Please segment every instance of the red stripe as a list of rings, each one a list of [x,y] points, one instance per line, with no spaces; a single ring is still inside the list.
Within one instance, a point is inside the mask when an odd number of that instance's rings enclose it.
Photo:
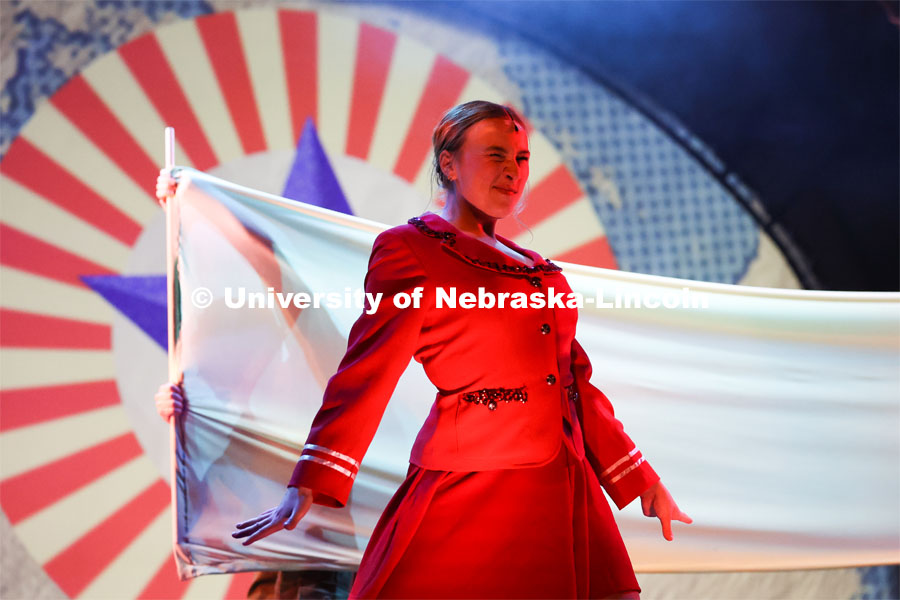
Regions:
[[[231,11],[196,18],[195,22],[206,49],[231,116],[241,141],[244,153],[249,154],[265,150],[266,146],[260,117],[239,33],[235,14]]]
[[[578,200],[584,195],[578,183],[564,164],[560,164],[531,189],[525,209],[520,213],[520,220],[530,224],[537,224]]]
[[[285,10],[279,10],[279,25],[293,128],[293,144],[297,144],[305,122],[308,117],[315,122],[317,118],[317,24],[316,13]]]
[[[204,133],[192,108],[163,52],[158,40],[152,32],[119,47],[119,53],[148,98],[161,116],[166,125],[174,127],[179,135],[179,142],[193,164],[198,170],[206,170],[216,165],[218,160]]]
[[[59,348],[105,350],[111,349],[111,327],[105,325],[8,309],[0,308],[0,346],[27,348]]]
[[[141,226],[115,206],[98,195],[84,183],[26,140],[22,135],[15,139],[0,166],[0,172],[82,220],[105,232],[129,246],[132,245],[141,231]]]
[[[71,597],[78,595],[169,505],[169,488],[161,479],[157,481],[101,523],[44,565],[45,572],[61,587],[62,591]]]
[[[355,73],[346,145],[346,154],[363,159],[367,159],[383,97],[396,40],[395,34],[364,23],[360,27],[356,59]]]
[[[133,433],[127,433],[87,449],[0,482],[0,494],[3,510],[13,525],[47,507],[122,465],[143,453],[142,449]]]
[[[80,131],[141,188],[147,190],[147,199],[156,201],[151,191],[158,172],[158,167],[84,78],[80,75],[76,75],[67,82],[49,101],[73,123]]]
[[[3,265],[80,287],[87,287],[79,276],[83,274],[98,275],[115,274],[112,270],[75,255],[7,225],[0,223],[0,261]]]
[[[461,94],[469,78],[469,73],[442,56],[438,56],[432,68],[429,78],[406,137],[401,151],[393,168],[394,173],[410,182],[414,180],[423,163],[427,159],[431,145],[431,135],[435,125],[446,110],[452,107]]]
[[[619,269],[617,261],[606,236],[602,236],[568,251],[562,254],[556,255],[555,259],[561,261],[612,269]]]
[[[174,561],[171,556],[167,556],[147,586],[142,590],[138,596],[138,600],[177,600],[183,597],[187,589],[190,584],[190,580],[186,581],[181,581],[178,576],[178,572]]]
[[[0,391],[0,431],[4,432],[18,428],[121,403],[116,382],[111,380],[82,383]]]
[[[257,573],[253,572],[244,572],[233,575],[225,595],[225,599],[241,600],[247,597],[247,592],[251,584],[257,578]]]

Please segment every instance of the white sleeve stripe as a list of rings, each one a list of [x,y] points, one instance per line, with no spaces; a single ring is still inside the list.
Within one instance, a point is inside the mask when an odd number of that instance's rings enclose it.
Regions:
[[[335,451],[323,446],[312,444],[305,444],[304,449],[310,449],[329,454],[347,462],[358,468],[360,467],[360,463],[351,457],[342,453]]]
[[[610,474],[617,468],[621,465],[628,460],[638,452],[638,448],[636,446],[634,449],[611,466],[601,473],[600,478],[606,477]]]
[[[642,456],[640,459],[617,475],[617,476],[609,480],[608,484],[613,484],[632,471],[642,464],[644,462],[644,458]]]
[[[299,460],[310,460],[332,468],[353,479],[355,478],[355,474],[347,469],[331,461],[312,455],[302,455]]]

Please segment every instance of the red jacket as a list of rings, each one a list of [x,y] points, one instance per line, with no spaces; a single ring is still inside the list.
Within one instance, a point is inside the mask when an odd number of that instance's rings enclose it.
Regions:
[[[376,313],[361,315],[350,331],[347,352],[325,388],[324,397],[289,485],[312,488],[316,504],[344,507],[361,462],[396,385],[412,357],[423,365],[426,375],[437,388],[436,400],[413,446],[409,462],[428,469],[466,471],[537,466],[553,460],[563,440],[563,419],[572,428],[577,450],[586,457],[610,497],[622,508],[659,479],[624,431],[604,393],[589,383],[592,365],[575,337],[577,308],[532,306],[551,292],[564,301],[571,289],[558,266],[498,235],[498,240],[533,259],[533,268],[464,233],[438,215],[428,212],[376,236],[365,281],[365,292],[384,294]],[[478,295],[480,287],[496,300],[502,292],[527,294],[528,307],[511,307],[509,295],[506,308],[451,308],[447,301],[453,291]],[[411,292],[422,287],[420,307],[397,308],[393,301],[394,294]]]

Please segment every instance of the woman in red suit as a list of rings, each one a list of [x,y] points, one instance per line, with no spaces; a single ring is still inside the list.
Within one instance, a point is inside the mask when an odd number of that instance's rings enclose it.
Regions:
[[[377,235],[370,258],[364,291],[383,295],[376,311],[369,304],[350,331],[346,355],[331,380],[280,505],[238,525],[234,535],[249,544],[282,529],[293,529],[312,504],[344,507],[365,453],[398,380],[412,357],[420,363],[438,390],[433,407],[412,448],[408,474],[381,516],[364,554],[350,596],[398,598],[556,598],[571,597],[637,598],[640,589],[602,488],[620,509],[640,496],[645,515],[659,517],[665,539],[671,539],[671,520],[690,523],[615,417],[609,399],[590,383],[591,363],[574,336],[578,309],[547,301],[565,297],[571,290],[559,266],[495,233],[496,222],[515,212],[528,177],[529,146],[523,120],[509,107],[478,101],[454,107],[442,118],[433,135],[436,174],[447,195],[441,215],[427,212]],[[459,299],[466,292],[503,301],[505,305],[465,307]],[[393,302],[402,298],[410,302],[405,308]]]

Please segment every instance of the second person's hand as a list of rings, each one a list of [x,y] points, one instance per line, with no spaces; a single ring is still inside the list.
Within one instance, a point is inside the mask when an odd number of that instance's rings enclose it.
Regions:
[[[171,420],[173,416],[177,418],[182,414],[185,403],[183,388],[180,384],[171,382],[161,384],[155,396],[155,402],[157,411],[162,418],[167,421]]]
[[[171,169],[162,168],[158,177],[156,185],[156,197],[159,202],[164,208],[169,197],[173,196],[178,183],[178,179],[174,175]]]
[[[256,517],[237,524],[238,531],[232,532],[232,537],[237,538],[249,537],[242,545],[247,546],[258,540],[284,529],[291,530],[295,528],[297,524],[310,508],[313,498],[312,490],[304,487],[288,487],[279,505],[262,513]]]

